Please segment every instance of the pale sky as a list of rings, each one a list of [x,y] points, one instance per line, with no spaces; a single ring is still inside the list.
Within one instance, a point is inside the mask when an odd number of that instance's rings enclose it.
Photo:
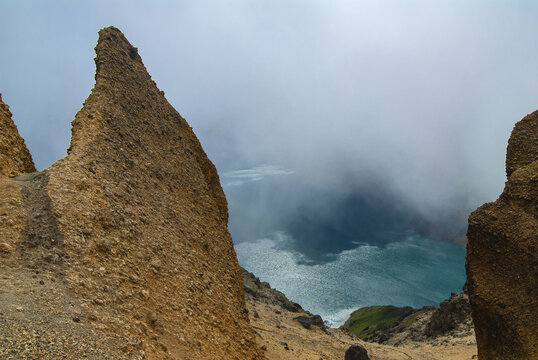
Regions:
[[[64,156],[70,140],[70,123],[94,84],[94,48],[99,28],[114,24],[137,47],[146,67],[171,104],[188,120],[209,156],[222,173],[253,169],[271,169],[273,176],[292,174],[309,188],[320,188],[338,192],[351,191],[365,182],[380,181],[409,202],[430,211],[455,198],[466,198],[473,204],[496,199],[505,182],[504,160],[507,141],[514,123],[538,107],[538,1],[359,1],[276,0],[184,1],[49,1],[0,0],[0,90],[40,170]],[[311,194],[301,194],[297,201],[306,201]]]

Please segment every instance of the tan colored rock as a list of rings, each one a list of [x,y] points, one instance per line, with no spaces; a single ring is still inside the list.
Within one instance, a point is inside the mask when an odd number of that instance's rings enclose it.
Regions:
[[[23,201],[20,187],[18,183],[8,178],[0,178],[0,256],[4,257],[15,253],[18,242],[24,237],[24,231],[26,224],[26,213],[23,206]]]
[[[96,84],[73,122],[72,138],[68,156],[49,167],[47,188],[62,244],[68,284],[81,299],[97,299],[87,302],[88,308],[96,314],[105,332],[122,333],[133,339],[134,346],[127,351],[142,350],[147,357],[156,359],[175,358],[208,359],[212,358],[251,359],[260,357],[246,313],[240,271],[227,226],[227,205],[215,167],[209,160],[189,125],[167,101],[147,72],[137,51],[117,28],[110,27],[101,30],[96,48]]]
[[[507,151],[506,168],[508,179],[503,192],[495,202],[484,204],[469,216],[467,267],[467,282],[480,359],[538,359],[538,111],[527,116],[516,124],[510,138]]]
[[[15,250],[15,248],[11,245],[6,242],[2,242],[1,244],[0,242],[0,252],[9,253],[7,254],[14,252]]]
[[[13,177],[23,173],[35,172],[36,170],[31,156],[22,138],[19,134],[18,130],[12,119],[12,114],[9,109],[9,106],[4,103],[0,93],[0,177]]]
[[[73,121],[71,145],[67,157],[58,161],[43,172],[8,182],[20,183],[26,222],[19,244],[7,244],[20,249],[20,261],[34,273],[31,277],[20,275],[13,255],[0,265],[0,270],[22,280],[18,287],[10,287],[4,298],[16,299],[18,289],[37,287],[38,291],[27,291],[24,308],[36,310],[36,316],[45,311],[42,300],[54,292],[62,294],[49,301],[52,305],[58,298],[62,303],[48,309],[60,313],[66,336],[74,343],[92,343],[91,349],[78,348],[71,353],[52,344],[49,355],[31,355],[46,359],[67,358],[192,359],[264,359],[263,354],[256,344],[246,310],[240,270],[227,227],[227,205],[215,167],[207,157],[190,126],[167,101],[147,72],[136,50],[118,29],[110,27],[100,30],[97,46],[95,86]],[[10,334],[6,344],[17,344],[15,326],[21,325],[16,314],[8,313],[7,329],[0,329]],[[38,330],[44,320],[24,323],[24,328]],[[41,285],[33,276],[62,279]],[[30,343],[16,348],[39,348],[39,344]],[[0,313],[10,304],[0,300]],[[14,353],[21,358],[26,354]],[[42,288],[48,292],[40,294]]]
[[[509,178],[515,170],[522,168],[532,163],[538,159],[538,111],[535,111],[527,116],[516,124],[513,130],[512,135],[507,147],[506,168],[507,177]]]

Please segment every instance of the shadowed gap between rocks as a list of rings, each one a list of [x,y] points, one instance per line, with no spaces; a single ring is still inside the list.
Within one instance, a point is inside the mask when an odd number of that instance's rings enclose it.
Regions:
[[[24,208],[26,211],[26,226],[23,234],[23,238],[18,247],[18,249],[25,257],[36,265],[51,264],[61,264],[64,255],[63,244],[63,238],[59,232],[57,223],[52,212],[52,203],[47,191],[47,186],[50,178],[46,172],[36,172],[34,173],[24,174],[20,175],[13,179],[21,184],[21,190]]]

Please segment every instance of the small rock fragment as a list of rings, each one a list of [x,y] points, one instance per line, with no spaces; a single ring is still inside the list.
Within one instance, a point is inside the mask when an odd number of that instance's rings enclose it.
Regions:
[[[368,357],[367,351],[364,347],[358,344],[354,344],[356,345],[353,345],[346,351],[345,356],[345,360],[370,360],[369,355]]]
[[[15,250],[15,248],[14,247],[10,245],[5,242],[1,242],[3,243],[0,243],[0,252],[9,253],[7,254],[14,252]]]

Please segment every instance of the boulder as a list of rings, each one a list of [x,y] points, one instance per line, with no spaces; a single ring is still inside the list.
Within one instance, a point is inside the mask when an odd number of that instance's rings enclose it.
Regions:
[[[367,351],[364,347],[358,344],[355,344],[350,347],[345,353],[345,360],[370,360],[369,355],[368,357]]]

